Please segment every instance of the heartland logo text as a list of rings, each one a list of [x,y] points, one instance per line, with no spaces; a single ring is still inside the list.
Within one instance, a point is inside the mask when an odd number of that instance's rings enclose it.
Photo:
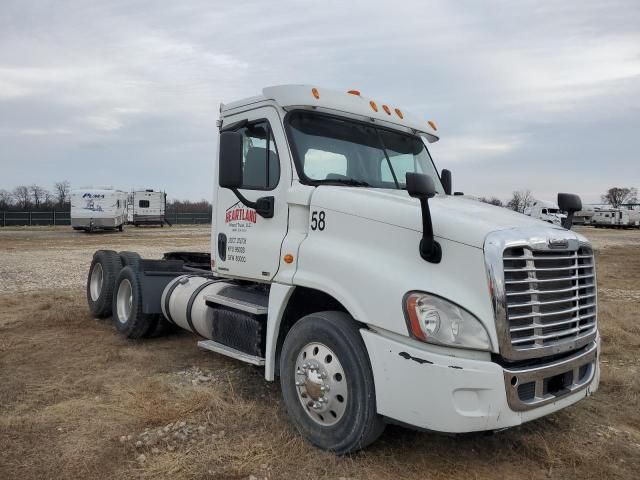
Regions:
[[[239,207],[235,207],[226,211],[225,219],[225,223],[236,221],[243,221],[250,222],[256,224],[256,211],[252,209],[248,209]]]

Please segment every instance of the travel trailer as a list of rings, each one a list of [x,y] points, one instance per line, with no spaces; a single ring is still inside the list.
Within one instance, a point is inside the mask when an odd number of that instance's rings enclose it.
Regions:
[[[89,232],[96,230],[112,230],[117,229],[121,232],[126,221],[127,203],[127,194],[122,191],[109,188],[88,188],[75,190],[71,192],[71,225],[74,230],[83,230]]]
[[[561,226],[566,216],[559,208],[557,204],[551,202],[537,200],[523,213],[532,217],[546,222]]]
[[[595,210],[593,206],[585,205],[581,211],[575,213],[573,223],[576,225],[591,225],[593,216],[594,216]]]
[[[633,228],[640,227],[640,211],[627,209],[611,209],[602,209],[594,213],[592,220],[592,224],[598,228]]]
[[[152,189],[133,191],[130,195],[129,205],[127,214],[128,216],[128,223],[138,226],[143,225],[158,225],[163,226],[166,222],[165,218],[166,204],[166,193],[161,191],[155,191]]]
[[[577,195],[558,193],[558,206],[568,213],[564,228],[454,194],[451,171],[436,169],[428,148],[441,137],[437,125],[352,90],[345,93],[302,84],[264,88],[260,95],[220,106],[218,151],[212,161],[213,211],[209,252],[167,252],[162,259],[144,259],[134,252],[96,251],[87,276],[86,292],[90,311],[97,318],[113,317],[117,330],[127,339],[150,337],[158,326],[169,324],[204,338],[198,347],[263,368],[266,381],[278,381],[287,415],[300,434],[315,446],[343,455],[375,442],[388,422],[448,433],[503,430],[561,410],[595,393],[599,385],[596,273],[592,246],[586,237],[570,230],[573,215],[583,207]],[[556,422],[578,421],[566,415],[556,418]]]

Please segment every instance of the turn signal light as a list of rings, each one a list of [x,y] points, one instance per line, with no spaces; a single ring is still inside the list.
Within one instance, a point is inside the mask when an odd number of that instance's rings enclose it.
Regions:
[[[312,88],[312,90],[311,91],[313,96],[317,99],[321,98],[320,97],[318,90],[316,88]]]
[[[285,262],[285,263],[290,264],[292,263],[294,259],[293,255],[289,254],[286,254],[283,258]]]
[[[378,112],[378,108],[376,104],[372,99],[370,102],[369,102],[372,109],[376,112]]]
[[[428,120],[427,122],[431,128],[435,131],[437,131],[437,126],[435,122],[431,120]]]
[[[356,90],[355,90],[350,90],[346,93],[358,96],[362,95],[360,93],[360,91]]]

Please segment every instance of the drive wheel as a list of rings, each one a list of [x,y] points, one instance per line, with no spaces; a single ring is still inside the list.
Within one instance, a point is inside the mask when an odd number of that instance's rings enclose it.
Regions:
[[[300,433],[315,446],[341,454],[346,454],[365,447],[377,439],[384,429],[384,420],[376,413],[375,388],[369,358],[358,327],[352,318],[345,313],[329,311],[315,313],[304,317],[294,325],[288,333],[283,345],[280,364],[281,387],[285,405],[290,417]]]
[[[121,270],[116,283],[116,289],[113,298],[113,312],[117,330],[126,337],[132,339],[143,338],[150,335],[156,327],[158,320],[158,316],[153,314],[144,314],[142,307],[142,290],[140,285],[139,272],[130,266],[126,266]]]
[[[87,279],[86,288],[87,301],[92,315],[97,318],[105,318],[111,316],[112,312],[112,300],[114,287],[117,276],[121,268],[120,258],[115,251],[107,250],[98,250],[94,254]]]

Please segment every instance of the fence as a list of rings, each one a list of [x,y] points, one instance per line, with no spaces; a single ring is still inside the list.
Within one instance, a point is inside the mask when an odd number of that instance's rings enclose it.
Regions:
[[[70,211],[59,211],[55,210],[45,211],[40,210],[38,211],[0,211],[0,227],[11,226],[62,226],[71,224]],[[211,223],[211,214],[206,212],[172,212],[166,212],[165,218],[172,224],[207,224]]]

